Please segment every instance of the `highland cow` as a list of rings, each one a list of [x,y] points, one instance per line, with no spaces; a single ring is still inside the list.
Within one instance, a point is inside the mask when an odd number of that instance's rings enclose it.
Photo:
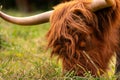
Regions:
[[[120,2],[119,0],[115,0],[116,4],[116,5],[113,6],[108,8],[103,9],[94,13],[90,11],[88,7],[86,6],[87,2],[80,0],[75,0],[77,1],[72,1],[62,4],[58,5],[55,9],[50,19],[51,28],[50,29],[47,35],[48,45],[49,49],[50,47],[52,51],[51,56],[58,56],[58,58],[62,60],[63,70],[63,72],[74,70],[77,76],[84,76],[84,73],[88,71],[90,71],[92,75],[96,75],[95,76],[104,74],[107,70],[108,68],[109,62],[111,58],[115,53],[118,47],[118,26],[120,18]]]
[[[10,16],[5,14],[0,11],[0,17],[10,22],[22,25],[30,25],[43,23],[49,21],[49,16],[50,18],[50,25],[51,25],[50,29],[47,34],[48,46],[51,50],[51,56],[58,56],[58,60],[59,59],[62,61],[63,73],[67,71],[75,71],[76,75],[80,76],[84,76],[84,73],[90,71],[93,76],[96,76],[104,74],[107,70],[109,66],[108,66],[112,56],[117,52],[117,67],[116,72],[119,71],[119,62],[120,64],[119,55],[120,55],[119,50],[119,32],[118,30],[119,26],[118,26],[120,18],[120,1],[118,0],[92,0],[97,2],[95,3],[91,4],[91,0],[75,0],[68,2],[60,4],[61,5],[56,6],[54,11],[47,12],[39,15],[25,18],[18,18]],[[113,1],[115,3],[112,5],[107,5],[102,2],[108,1],[108,3],[112,3],[109,1]]]

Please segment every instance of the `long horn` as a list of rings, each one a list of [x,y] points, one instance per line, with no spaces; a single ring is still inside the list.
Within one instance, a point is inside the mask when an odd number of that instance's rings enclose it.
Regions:
[[[90,9],[94,12],[102,9],[105,8],[109,7],[114,6],[116,5],[115,0],[93,0],[91,4],[89,5]]]
[[[13,17],[6,14],[1,11],[0,12],[0,17],[7,21],[9,21],[9,22],[21,25],[32,25],[41,24],[49,21],[49,19],[50,15],[54,12],[52,11],[45,12],[34,16],[19,18],[21,17]],[[92,0],[92,1],[88,6],[93,12],[101,9],[115,5],[115,1],[113,0]]]
[[[1,11],[0,12],[0,17],[7,21],[15,24],[24,25],[32,25],[41,24],[47,22],[49,22],[49,18],[53,11],[48,11],[37,15],[26,17],[14,17],[6,14]]]

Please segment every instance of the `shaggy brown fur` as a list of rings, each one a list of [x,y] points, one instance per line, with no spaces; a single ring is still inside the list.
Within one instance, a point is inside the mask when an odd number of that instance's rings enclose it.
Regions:
[[[119,27],[119,37],[118,35],[119,39],[119,45],[118,43],[119,47],[116,52],[116,65],[115,70],[116,68],[115,74],[119,74],[120,72],[120,24]]]
[[[63,72],[73,70],[76,72],[76,75],[83,76],[86,71],[90,71],[92,75],[94,75],[96,76],[100,74],[101,75],[106,72],[107,68],[108,70],[108,65],[111,58],[114,54],[115,51],[118,46],[118,26],[117,28],[119,22],[120,16],[120,2],[119,0],[115,0],[116,2],[116,6],[115,6],[98,11],[94,13],[91,11],[89,9],[86,5],[90,3],[84,1],[88,1],[86,0],[75,0],[77,1],[72,1],[62,4],[58,5],[55,9],[55,10],[50,19],[51,27],[48,33],[47,34],[48,43],[48,47],[52,49],[51,57],[52,56],[57,55],[59,59],[63,60],[62,61],[63,67]]]

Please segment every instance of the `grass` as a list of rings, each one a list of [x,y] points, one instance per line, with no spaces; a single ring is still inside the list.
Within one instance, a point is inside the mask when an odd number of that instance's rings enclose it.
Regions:
[[[55,57],[54,59],[50,59],[50,50],[46,50],[47,42],[45,36],[49,28],[49,23],[44,24],[40,25],[30,26],[22,26],[9,23],[1,19],[0,20],[0,80],[114,80],[116,79],[114,75],[113,75],[113,71],[112,72],[111,70],[109,74],[113,76],[105,76],[106,77],[101,76],[100,78],[96,78],[92,77],[90,73],[88,72],[85,77],[82,77],[74,76],[74,72],[70,72],[63,76],[62,73],[61,68],[61,64],[58,62],[57,64]],[[11,11],[5,11],[9,14],[16,16],[25,16],[29,14],[21,14],[18,12],[13,11],[9,10]],[[112,67],[112,70],[115,68],[113,67]]]

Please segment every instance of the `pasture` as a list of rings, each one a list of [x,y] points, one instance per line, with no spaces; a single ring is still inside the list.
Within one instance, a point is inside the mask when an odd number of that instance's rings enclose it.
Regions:
[[[82,77],[74,76],[74,72],[73,71],[69,72],[63,76],[62,73],[61,65],[60,60],[58,63],[56,58],[50,58],[50,49],[46,50],[47,45],[46,34],[49,29],[50,25],[49,23],[39,25],[29,26],[22,26],[9,23],[1,19],[0,20],[0,80],[114,80],[116,79],[114,75],[113,76],[114,70],[114,66],[115,64],[111,61],[112,62],[110,66],[111,66],[111,68],[109,72],[103,77],[102,75],[99,79],[97,78],[93,78],[88,71],[87,73],[86,71],[85,77]],[[33,15],[31,14],[25,14],[15,11],[9,10],[11,11],[5,11],[9,14],[15,16],[24,16]],[[40,12],[35,12],[37,13],[32,13],[35,14]]]

